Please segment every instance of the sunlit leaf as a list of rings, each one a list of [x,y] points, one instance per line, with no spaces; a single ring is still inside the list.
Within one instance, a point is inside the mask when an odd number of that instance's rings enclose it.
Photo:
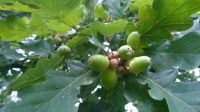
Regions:
[[[145,5],[139,9],[139,17],[138,30],[140,33],[142,37],[142,41],[146,43],[148,43],[154,41],[160,41],[164,39],[172,39],[172,37],[170,33],[174,31],[180,31],[185,30],[192,26],[192,20],[190,17],[191,15],[199,10],[200,10],[199,3],[200,5],[200,0],[195,0],[192,2],[189,0],[175,0],[177,1],[171,0],[154,0],[153,4],[152,6],[148,5]]]

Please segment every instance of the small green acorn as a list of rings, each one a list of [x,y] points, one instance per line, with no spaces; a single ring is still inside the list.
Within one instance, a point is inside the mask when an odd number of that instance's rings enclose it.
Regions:
[[[59,55],[64,56],[69,56],[69,55],[71,51],[71,50],[68,46],[64,45],[62,45],[58,47],[56,51]]]
[[[150,58],[147,56],[139,56],[141,57],[136,57],[131,60],[130,60],[128,68],[129,68],[129,72],[137,75],[140,73],[145,72],[148,68],[151,63],[151,58]]]
[[[91,68],[95,71],[102,72],[109,68],[109,59],[105,56],[97,54],[92,56],[88,59],[88,64],[90,68]]]
[[[116,85],[118,78],[117,74],[115,70],[111,70],[109,69],[105,71],[100,74],[101,78],[100,76],[101,84],[104,88],[108,90],[111,89]]]
[[[124,45],[122,46],[118,49],[119,57],[123,60],[127,60],[131,58],[132,58],[134,52],[132,48],[128,45]]]
[[[139,48],[140,42],[140,35],[137,31],[133,31],[135,32],[130,33],[127,38],[127,45],[131,46],[133,49],[138,48]]]

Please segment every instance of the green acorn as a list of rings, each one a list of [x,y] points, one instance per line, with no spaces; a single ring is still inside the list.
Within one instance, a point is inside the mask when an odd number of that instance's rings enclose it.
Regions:
[[[102,72],[109,68],[109,62],[108,58],[102,55],[97,54],[92,56],[88,59],[88,64],[90,68],[91,68],[95,71]]]
[[[118,79],[117,74],[115,70],[111,70],[109,69],[105,71],[100,74],[101,75],[100,80],[101,80],[101,84],[105,89],[109,89],[108,90],[113,88],[116,84]]]
[[[147,56],[139,56],[141,57],[137,57],[133,58],[129,63],[129,67],[128,65],[129,71],[131,73],[133,73],[137,75],[140,73],[145,72],[148,68],[151,63],[151,58],[150,58]]]
[[[56,51],[59,55],[64,56],[69,56],[69,55],[71,51],[71,50],[68,46],[64,45],[62,45],[58,47]]]
[[[131,46],[133,49],[138,48],[140,44],[140,34],[138,32],[134,31],[135,32],[130,33],[127,38],[127,45]]]
[[[131,58],[132,58],[134,52],[130,46],[128,45],[124,45],[122,46],[118,49],[119,57],[123,60],[127,60]]]

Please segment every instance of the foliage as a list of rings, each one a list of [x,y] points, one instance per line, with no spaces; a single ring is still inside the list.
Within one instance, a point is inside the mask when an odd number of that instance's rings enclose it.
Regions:
[[[139,112],[200,112],[200,87],[199,76],[195,76],[191,71],[200,66],[200,36],[198,22],[192,27],[194,21],[199,21],[200,0],[101,0],[0,0],[0,112],[101,112],[125,112],[124,106],[131,101]],[[139,55],[151,57],[151,64],[145,67],[139,75],[131,75],[127,65],[132,57],[137,55],[139,51],[143,51]],[[97,54],[109,60],[109,68],[115,76],[114,82],[106,78],[110,77],[104,75],[105,71],[92,70],[93,66],[89,65],[88,60],[90,57]],[[117,54],[120,46],[126,46],[128,36],[134,32],[139,32],[136,47],[130,42],[131,56],[126,59],[122,59],[120,55],[124,55],[124,53]],[[70,52],[60,54],[57,50],[61,46],[66,46]],[[109,90],[102,86],[102,78],[108,84]],[[14,92],[18,92],[17,97],[12,95]],[[97,63],[96,68],[101,67]],[[112,54],[112,58],[108,57]]]

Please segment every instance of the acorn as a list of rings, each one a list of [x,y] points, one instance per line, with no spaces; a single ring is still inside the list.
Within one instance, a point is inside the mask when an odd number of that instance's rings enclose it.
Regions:
[[[140,42],[140,35],[137,31],[133,31],[135,32],[130,33],[127,38],[127,45],[131,46],[133,49],[138,48],[139,48]]]
[[[151,63],[151,58],[147,56],[139,56],[141,57],[136,57],[132,59],[129,63],[128,69],[129,67],[129,72],[137,75],[140,73],[142,73],[146,71],[150,65]]]
[[[122,46],[118,49],[119,57],[123,60],[127,60],[131,58],[132,58],[134,52],[132,48],[128,45],[124,45]]]
[[[115,84],[116,85],[118,78],[118,77],[115,70],[113,70],[109,69],[105,71],[100,74],[101,77],[100,78],[102,87],[103,87],[108,90],[114,88]]]
[[[91,68],[95,71],[102,72],[109,68],[109,59],[105,56],[97,54],[92,56],[88,59],[88,64],[90,68]]]
[[[58,47],[56,51],[59,55],[64,56],[69,56],[69,55],[71,51],[71,50],[68,46],[64,45],[62,45]]]

